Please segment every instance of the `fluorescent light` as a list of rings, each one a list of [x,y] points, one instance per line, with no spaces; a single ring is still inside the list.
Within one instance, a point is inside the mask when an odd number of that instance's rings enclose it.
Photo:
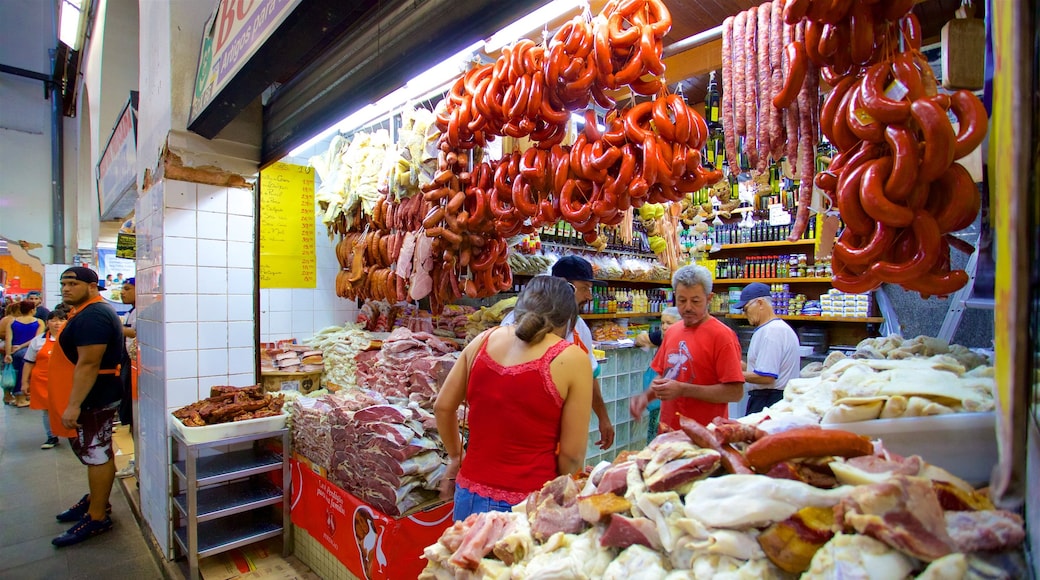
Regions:
[[[583,114],[571,113],[571,120],[574,125],[584,127],[585,123],[585,119]],[[607,129],[603,124],[598,122],[598,117],[597,119],[597,128],[601,134],[603,132]]]
[[[553,1],[523,17],[491,36],[485,43],[485,51],[489,53],[513,43],[530,32],[544,26],[547,23],[575,9],[581,9],[588,6],[588,2],[581,0],[553,0]]]
[[[79,50],[82,37],[81,31],[83,23],[83,8],[84,0],[63,0],[59,8],[59,40],[69,47],[73,50]]]

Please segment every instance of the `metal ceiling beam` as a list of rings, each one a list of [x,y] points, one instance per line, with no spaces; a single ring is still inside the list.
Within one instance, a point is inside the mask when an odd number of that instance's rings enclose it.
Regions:
[[[489,0],[398,0],[386,4],[356,23],[343,39],[289,82],[276,90],[264,108],[261,164],[266,165],[283,157],[296,146],[331,126],[349,114],[403,86],[408,80],[469,45],[490,35],[544,4],[547,0],[515,0],[507,3]]]

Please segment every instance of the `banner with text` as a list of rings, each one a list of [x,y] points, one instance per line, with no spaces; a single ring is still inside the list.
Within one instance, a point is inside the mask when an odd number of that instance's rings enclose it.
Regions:
[[[276,163],[261,171],[259,183],[260,193],[259,227],[260,257],[260,288],[316,288],[316,275],[314,174],[313,168],[281,163]]]

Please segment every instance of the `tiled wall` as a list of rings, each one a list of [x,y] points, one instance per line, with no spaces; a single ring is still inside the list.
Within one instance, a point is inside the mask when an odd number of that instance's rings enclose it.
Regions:
[[[346,322],[356,321],[357,307],[356,302],[337,297],[335,293],[335,277],[340,268],[336,258],[334,242],[329,239],[325,226],[318,221],[315,231],[316,262],[317,272],[316,289],[260,289],[260,324],[261,342],[272,342],[294,338],[301,342],[313,336],[315,332],[332,325],[342,326]]]
[[[648,421],[646,413],[638,420],[633,420],[628,409],[629,398],[643,391],[643,376],[652,359],[652,354],[638,347],[606,351],[607,360],[601,364],[601,370],[599,380],[602,394],[615,430],[615,441],[611,448],[602,451],[594,444],[599,438],[598,421],[596,415],[592,414],[586,456],[586,465],[595,465],[600,461],[613,461],[621,451],[643,449],[647,442],[646,438]]]

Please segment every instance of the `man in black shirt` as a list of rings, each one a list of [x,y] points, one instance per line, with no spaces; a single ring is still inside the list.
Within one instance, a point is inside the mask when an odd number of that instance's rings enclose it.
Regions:
[[[46,322],[49,317],[50,311],[42,305],[42,295],[40,291],[32,290],[27,295],[27,300],[34,303],[36,307],[34,314],[35,317]]]
[[[65,405],[61,418],[62,427],[75,430],[75,436],[70,438],[70,444],[80,461],[87,466],[89,491],[76,505],[56,517],[61,522],[78,522],[65,533],[51,541],[59,547],[75,544],[111,529],[112,523],[108,501],[115,478],[115,467],[111,441],[113,421],[122,396],[122,386],[119,373],[123,350],[122,324],[117,314],[99,295],[97,287],[98,277],[94,271],[83,267],[74,267],[66,270],[60,277],[63,301],[75,310],[58,338],[58,347],[52,355],[51,368],[52,402],[59,407]]]

